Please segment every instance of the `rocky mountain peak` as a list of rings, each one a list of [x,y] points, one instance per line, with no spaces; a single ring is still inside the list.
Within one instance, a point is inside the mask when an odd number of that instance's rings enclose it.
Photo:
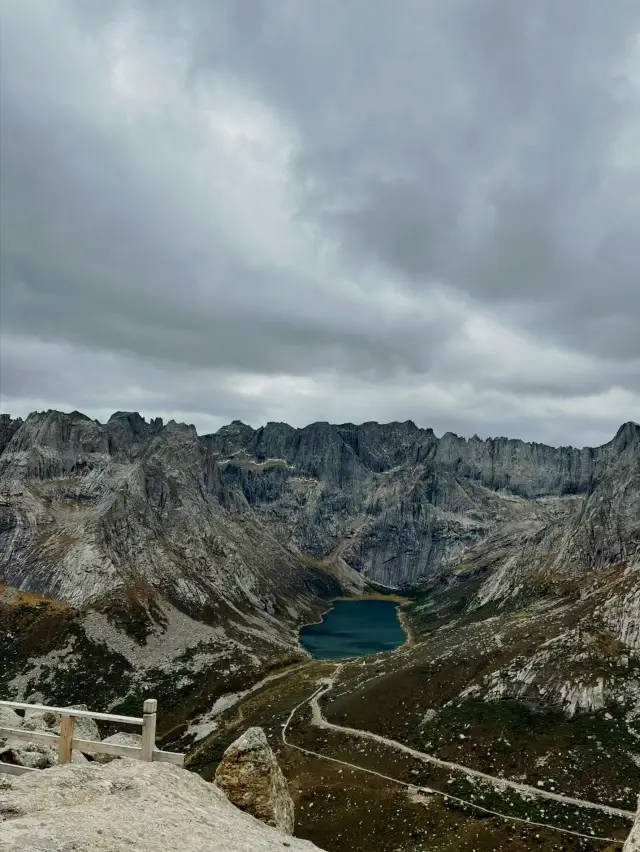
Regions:
[[[178,432],[191,437],[198,438],[197,433],[194,425],[178,422],[172,419],[165,425],[164,430],[166,433],[173,432]]]
[[[126,451],[161,432],[163,428],[162,418],[156,418],[148,422],[137,412],[116,411],[109,419],[105,427],[108,437],[109,452],[114,453]]]
[[[586,511],[575,520],[578,525],[605,523],[612,531],[599,557],[599,564],[616,555],[626,558],[637,548],[634,516],[638,478],[633,461],[640,447],[640,426],[631,422],[624,424],[609,445],[593,448],[554,447],[507,438],[467,440],[449,431],[439,439],[432,430],[419,428],[413,421],[363,424],[317,422],[300,429],[272,421],[257,430],[237,419],[215,433],[199,437],[194,426],[158,419],[148,422],[137,412],[116,411],[104,426],[78,413],[34,412],[21,425],[5,418],[3,427],[14,431],[0,459],[0,473],[18,491],[23,478],[43,481],[74,477],[67,493],[81,496],[85,506],[98,502],[112,513],[134,504],[141,513],[153,508],[164,521],[170,512],[200,512],[250,514],[285,546],[322,560],[337,552],[348,564],[378,582],[396,586],[429,576],[459,559],[497,529],[522,517],[542,524],[543,504],[561,516],[573,506],[562,498],[585,500]],[[579,537],[566,542],[565,563],[577,560]],[[619,515],[625,523],[610,527]]]
[[[628,447],[632,446],[640,452],[640,424],[633,421],[628,421],[620,427],[613,441],[614,448],[620,453]]]
[[[23,420],[20,418],[13,419],[8,413],[2,413],[0,416],[0,455],[15,433],[23,424]]]
[[[127,423],[134,432],[143,432],[148,425],[144,417],[142,417],[137,411],[117,411],[112,414],[107,422],[107,425],[119,422],[123,423]]]

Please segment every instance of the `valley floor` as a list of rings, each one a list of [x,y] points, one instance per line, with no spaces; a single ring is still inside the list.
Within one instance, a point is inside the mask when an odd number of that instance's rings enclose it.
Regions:
[[[625,708],[611,706],[573,715],[532,701],[530,694],[496,700],[468,688],[517,659],[527,642],[543,644],[536,631],[549,632],[554,616],[523,618],[521,613],[463,620],[454,630],[449,622],[428,636],[414,606],[404,613],[412,625],[415,642],[397,651],[339,664],[309,661],[252,693],[218,717],[216,730],[193,746],[187,763],[206,778],[211,778],[224,749],[247,725],[263,725],[287,777],[296,804],[297,834],[335,852],[375,852],[433,850],[464,852],[505,849],[598,850],[621,848],[629,830],[640,785],[640,746]],[[494,639],[501,634],[501,648]]]

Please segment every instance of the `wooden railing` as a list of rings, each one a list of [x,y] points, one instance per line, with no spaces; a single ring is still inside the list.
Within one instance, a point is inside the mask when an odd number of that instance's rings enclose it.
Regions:
[[[0,707],[7,707],[16,710],[41,711],[60,715],[60,734],[5,727],[0,727],[0,737],[16,741],[22,741],[58,747],[58,764],[71,763],[73,748],[88,754],[104,754],[127,757],[148,761],[169,762],[180,766],[184,765],[184,754],[161,751],[155,747],[157,704],[156,699],[146,699],[143,705],[143,717],[122,716],[113,714],[9,701],[0,700]],[[81,717],[117,724],[142,726],[142,740],[141,747],[128,746],[97,741],[78,739],[74,737],[75,719]],[[19,775],[37,771],[37,769],[0,762],[0,773]]]

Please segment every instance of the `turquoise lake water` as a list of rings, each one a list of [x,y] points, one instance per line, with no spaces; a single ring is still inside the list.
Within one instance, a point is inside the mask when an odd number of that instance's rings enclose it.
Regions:
[[[300,632],[300,643],[315,659],[342,659],[393,650],[406,642],[406,636],[398,619],[397,606],[394,602],[381,600],[365,600],[361,601],[336,601],[330,611],[325,614],[321,623],[303,627]]]

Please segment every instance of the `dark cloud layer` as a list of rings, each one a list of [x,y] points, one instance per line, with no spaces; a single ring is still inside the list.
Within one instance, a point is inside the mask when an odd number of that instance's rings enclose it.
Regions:
[[[501,0],[398,0],[373,5],[367,0],[171,0],[50,0],[5,0],[1,32],[0,117],[1,393],[3,408],[23,414],[29,407],[54,405],[97,413],[125,407],[182,417],[210,429],[229,419],[348,420],[409,418],[436,428],[577,443],[604,441],[623,419],[640,419],[640,145],[640,7],[633,1],[569,0],[519,4]]]

